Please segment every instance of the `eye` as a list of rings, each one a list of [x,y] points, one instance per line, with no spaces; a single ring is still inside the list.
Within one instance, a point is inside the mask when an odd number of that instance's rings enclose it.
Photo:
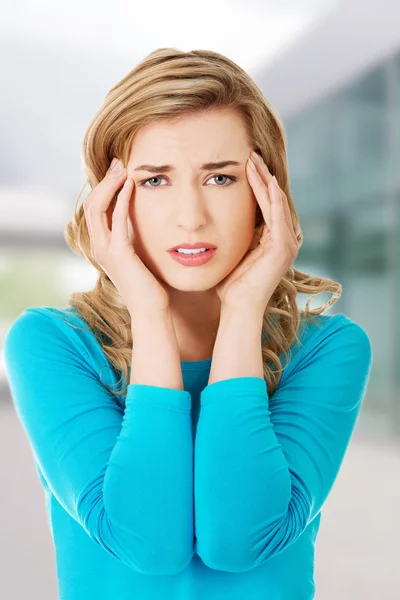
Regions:
[[[157,187],[161,187],[159,186],[146,186],[145,184],[149,181],[160,179],[166,179],[164,178],[159,176],[155,176],[148,179],[144,180],[140,182],[140,185],[144,187],[152,187],[150,188]]]
[[[220,177],[229,179],[230,181],[231,182],[226,185],[217,185],[217,187],[226,187],[230,185],[237,180],[237,178],[233,176],[229,176],[221,174],[218,174],[211,177],[211,179],[214,179]]]
[[[145,185],[149,182],[159,179],[164,179],[165,181],[165,178],[161,176],[156,176],[149,178],[140,182],[139,183],[140,186],[149,188],[164,187],[160,185]],[[226,187],[237,181],[237,178],[233,176],[229,176],[221,174],[217,174],[213,176],[209,179],[214,179],[222,177],[223,178],[230,180],[230,183],[222,185],[217,184],[216,186],[219,187]]]

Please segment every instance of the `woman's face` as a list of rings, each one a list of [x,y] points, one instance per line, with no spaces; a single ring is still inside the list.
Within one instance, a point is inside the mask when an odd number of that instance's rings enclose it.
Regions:
[[[135,236],[135,250],[147,268],[170,287],[185,292],[210,290],[224,279],[236,266],[250,248],[255,234],[256,210],[258,205],[247,177],[245,164],[251,150],[240,115],[229,109],[225,108],[181,117],[172,122],[157,122],[142,127],[135,136],[128,163],[128,175],[132,177],[135,183],[129,209]],[[185,266],[173,260],[168,251],[171,247],[184,243],[207,242],[216,246],[217,250],[213,258],[202,266]],[[231,165],[215,168],[202,168],[203,163],[237,161],[238,165]],[[137,168],[144,164],[164,167],[153,172],[145,168]]]

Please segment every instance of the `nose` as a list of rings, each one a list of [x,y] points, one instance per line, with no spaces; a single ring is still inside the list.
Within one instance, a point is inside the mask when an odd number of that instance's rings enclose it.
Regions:
[[[208,209],[203,194],[198,190],[188,186],[180,192],[180,197],[177,203],[175,221],[178,225],[180,227],[186,230],[195,230],[201,228],[206,224],[208,217]]]

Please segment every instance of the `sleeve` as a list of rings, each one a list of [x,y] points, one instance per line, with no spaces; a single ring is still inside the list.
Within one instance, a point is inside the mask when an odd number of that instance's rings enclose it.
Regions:
[[[356,323],[348,319],[344,326],[335,330],[326,325],[327,334],[321,338],[319,331],[312,336],[318,341],[298,363],[269,399],[265,380],[257,377],[242,377],[217,381],[205,387],[201,395],[201,406],[195,441],[194,456],[195,463],[194,480],[196,552],[210,568],[231,572],[243,572],[256,567],[282,552],[296,541],[320,511],[335,481],[356,423],[368,381],[372,360],[372,351],[368,334]]]
[[[119,406],[63,330],[46,315],[28,310],[14,321],[6,335],[4,355],[10,389],[17,414],[27,435],[36,460],[54,496],[71,517],[80,524],[89,537],[107,552],[134,571],[149,575],[175,574],[185,569],[193,557],[193,441],[191,425],[191,395],[187,391],[139,384],[128,385],[125,409]]]

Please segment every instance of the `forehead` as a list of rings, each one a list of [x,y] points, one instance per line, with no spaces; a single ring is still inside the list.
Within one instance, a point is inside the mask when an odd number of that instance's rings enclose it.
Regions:
[[[231,109],[224,108],[198,112],[188,115],[182,115],[173,119],[161,119],[145,125],[138,130],[132,144],[129,161],[153,159],[159,156],[160,160],[165,162],[168,158],[168,153],[181,152],[201,157],[205,160],[217,159],[222,153],[238,151],[246,151],[249,146],[245,129],[244,121],[239,113]]]

